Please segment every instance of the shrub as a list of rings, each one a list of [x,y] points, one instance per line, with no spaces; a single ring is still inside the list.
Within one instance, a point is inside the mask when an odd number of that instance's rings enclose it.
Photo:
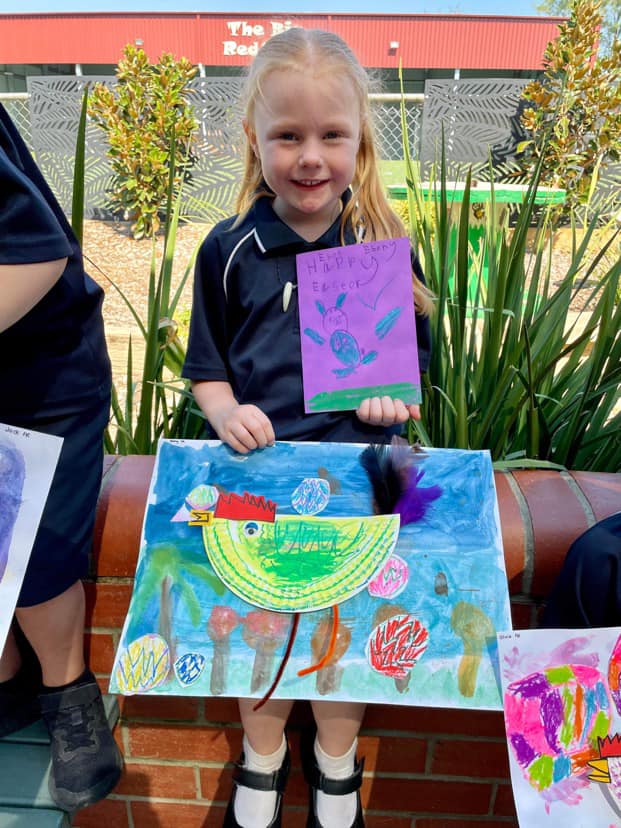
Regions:
[[[117,82],[112,89],[101,82],[95,85],[89,99],[88,113],[93,122],[106,133],[114,176],[110,190],[110,207],[132,221],[132,232],[136,239],[150,236],[159,229],[162,211],[165,206],[171,173],[170,144],[174,139],[177,159],[174,169],[173,191],[175,195],[195,161],[192,151],[192,140],[197,124],[187,99],[188,84],[197,71],[185,57],[177,60],[169,53],[162,53],[157,64],[151,64],[144,51],[132,45],[127,45],[116,71]]]
[[[498,217],[493,201],[486,215],[482,255],[475,256],[467,244],[470,212],[470,172],[466,176],[466,186],[459,216],[452,209],[447,195],[446,166],[442,158],[435,199],[424,201],[416,169],[403,142],[413,243],[420,255],[428,282],[438,299],[432,325],[434,344],[429,371],[423,378],[422,422],[412,423],[410,437],[432,446],[490,450],[493,460],[507,465],[554,464],[578,470],[621,471],[621,305],[617,296],[621,280],[620,229],[611,223],[606,239],[592,259],[587,252],[599,221],[595,215],[579,236],[574,230],[569,267],[558,285],[551,279],[553,216],[547,211],[540,215],[531,257],[527,240],[542,163],[535,168],[514,227]],[[581,289],[589,290],[589,300],[577,316],[569,312],[576,292]]]
[[[543,80],[528,83],[522,95],[531,105],[522,113],[522,123],[532,137],[518,145],[522,164],[531,174],[540,162],[542,182],[567,189],[566,213],[570,213],[576,205],[587,201],[597,177],[607,163],[621,159],[621,44],[618,40],[613,43],[609,53],[602,57],[598,56],[599,31],[602,19],[597,0],[574,0],[569,21],[559,26],[559,36],[547,45],[544,60],[545,70]]]
[[[142,317],[117,285],[102,272],[120,294],[134,318],[139,334],[144,340],[144,354],[139,381],[134,380],[134,353],[130,337],[126,367],[126,391],[122,399],[113,381],[111,419],[105,435],[105,450],[111,454],[155,454],[159,438],[197,438],[204,427],[204,417],[194,402],[189,383],[181,377],[185,351],[174,319],[183,288],[191,272],[198,246],[190,259],[176,288],[171,284],[181,200],[181,187],[173,200],[175,145],[174,136],[168,148],[171,172],[165,198],[164,251],[160,268],[156,266],[155,235],[152,239],[153,251],[148,279],[148,305],[146,319]],[[83,237],[84,163],[84,143],[88,91],[85,92],[78,131],[75,158],[72,227],[80,242]]]

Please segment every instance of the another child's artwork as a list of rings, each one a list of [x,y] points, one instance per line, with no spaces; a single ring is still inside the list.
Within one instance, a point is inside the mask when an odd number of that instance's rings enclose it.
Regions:
[[[364,398],[387,395],[412,405],[421,401],[409,239],[400,238],[309,252],[296,256],[305,406],[306,412],[356,409]]]
[[[585,630],[533,630],[499,633],[499,653],[512,784],[520,827],[528,828],[618,828],[621,824],[621,627]]]
[[[488,452],[437,449],[415,454],[414,476],[415,494],[408,506],[411,522],[400,527],[399,514],[374,514],[369,476],[361,464],[362,444],[281,443],[241,456],[217,441],[163,441],[159,445],[147,504],[133,594],[112,671],[111,692],[203,696],[217,696],[347,700],[447,707],[501,709],[496,631],[510,626],[509,602],[492,466]]]
[[[30,555],[61,450],[62,438],[0,423],[0,653],[6,640]]]

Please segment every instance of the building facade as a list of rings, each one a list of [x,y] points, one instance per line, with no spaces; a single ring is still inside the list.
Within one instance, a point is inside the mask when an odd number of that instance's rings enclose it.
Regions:
[[[29,75],[112,75],[126,43],[141,46],[153,62],[163,51],[188,58],[204,76],[240,75],[268,37],[292,26],[329,29],[343,36],[365,67],[376,70],[386,92],[398,92],[398,69],[401,64],[407,92],[422,93],[425,81],[431,78],[532,77],[541,71],[546,44],[555,37],[562,18],[459,15],[417,15],[279,14],[194,13],[108,13],[0,14],[0,92],[25,92]]]

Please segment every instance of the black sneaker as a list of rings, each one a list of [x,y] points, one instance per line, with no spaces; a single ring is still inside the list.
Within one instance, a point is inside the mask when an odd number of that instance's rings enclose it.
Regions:
[[[38,697],[41,687],[41,673],[37,663],[25,661],[14,678],[0,684],[0,738],[28,726],[42,717]]]
[[[40,694],[41,711],[50,735],[52,764],[49,781],[50,796],[63,811],[74,812],[106,797],[119,781],[123,765],[122,755],[113,737],[106,716],[100,689],[92,673],[86,672],[84,683],[54,692]]]

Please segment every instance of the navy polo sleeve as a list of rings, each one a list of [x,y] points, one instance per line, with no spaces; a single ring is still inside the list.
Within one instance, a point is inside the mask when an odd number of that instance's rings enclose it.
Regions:
[[[61,259],[72,255],[72,248],[68,239],[53,211],[34,184],[11,159],[4,148],[0,145],[0,264],[10,265],[27,264]]]
[[[416,312],[415,316],[419,367],[421,373],[428,371],[431,353],[431,327],[429,317]],[[412,267],[414,272],[423,285],[426,285],[425,277],[420,262],[413,252],[411,256],[412,262]]]
[[[199,381],[230,381],[227,370],[227,357],[228,341],[226,320],[227,316],[227,300],[223,284],[223,269],[222,252],[220,248],[218,227],[215,227],[202,244],[198,254],[195,267],[193,297],[188,343],[182,375],[187,379]]]

